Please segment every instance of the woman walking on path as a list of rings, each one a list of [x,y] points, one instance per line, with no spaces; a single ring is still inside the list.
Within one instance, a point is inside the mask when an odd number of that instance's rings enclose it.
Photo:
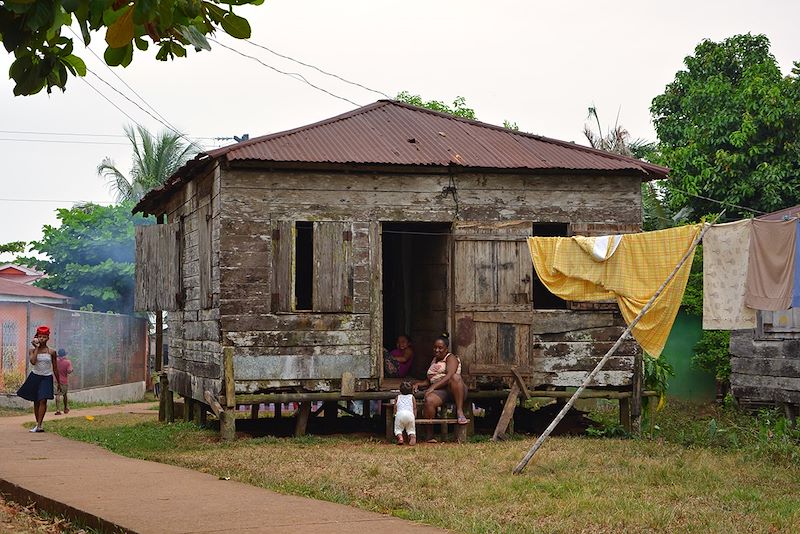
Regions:
[[[57,367],[57,352],[46,345],[50,335],[50,329],[46,326],[39,326],[32,341],[33,348],[29,352],[29,360],[33,367],[31,372],[17,392],[18,397],[34,402],[33,408],[36,424],[30,432],[43,432],[43,421],[47,407],[47,401],[54,398],[53,378],[57,381],[60,392],[61,386],[58,374],[53,372]]]

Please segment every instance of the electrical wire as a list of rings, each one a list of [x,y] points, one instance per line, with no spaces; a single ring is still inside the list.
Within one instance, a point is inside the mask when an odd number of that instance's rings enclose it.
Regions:
[[[87,72],[89,72],[114,91],[134,105],[153,119],[172,131],[177,135],[185,140],[190,144],[194,146],[200,151],[204,151],[205,148],[193,141],[187,136],[160,119],[145,109],[136,102],[120,91],[92,70],[87,67]],[[133,122],[140,126],[138,122]],[[129,118],[131,117],[126,114]]]
[[[757,214],[762,215],[766,214],[768,212],[765,212],[742,206],[737,205],[729,202],[717,200],[712,198],[696,194],[690,193],[686,191],[680,189],[670,184],[669,188],[685,195],[727,206],[738,208],[747,211]]]
[[[53,199],[36,199],[14,198],[0,198],[0,201],[5,202],[33,202],[46,203],[69,204],[69,203],[76,204],[84,203],[99,204],[115,204],[111,201],[78,200],[73,200],[63,199],[59,200]]]
[[[126,87],[160,118],[163,119],[163,123],[169,124],[167,125],[176,132],[176,128],[148,102],[135,90],[127,83],[108,65],[104,59],[100,58],[96,52],[84,44],[84,48],[90,52],[97,59]],[[82,42],[84,42],[73,29],[72,27],[67,27],[73,35]]]
[[[85,83],[93,90],[97,93],[136,125],[141,126],[138,122],[104,94],[92,85],[85,77],[79,78]]]
[[[315,70],[323,74],[327,75],[354,86],[356,86],[385,97],[390,100],[392,97],[382,91],[370,88],[360,83],[348,80],[336,74],[324,70],[316,66],[304,62],[287,55],[282,54],[273,50],[268,47],[245,38],[245,41],[252,45],[265,50],[277,56],[288,60],[298,64]]]
[[[120,143],[96,141],[87,141],[65,140],[56,140],[34,139],[5,138],[4,138],[0,138],[0,141],[25,142],[51,143],[70,144],[104,145],[130,146],[130,143]]]
[[[289,76],[333,97],[351,104],[359,108],[361,105],[345,97],[340,96],[314,84],[307,80],[302,74],[283,71],[272,66],[264,62],[259,58],[244,53],[234,48],[224,44],[213,38],[208,38],[208,40],[241,56],[255,61],[265,67],[281,74]]]

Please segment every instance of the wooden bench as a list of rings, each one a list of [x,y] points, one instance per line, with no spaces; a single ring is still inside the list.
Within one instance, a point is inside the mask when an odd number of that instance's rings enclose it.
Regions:
[[[455,441],[459,443],[465,443],[466,441],[470,419],[467,419],[468,424],[458,424],[457,418],[450,418],[441,417],[432,419],[416,418],[415,425],[439,425],[441,435],[443,440],[447,438],[448,432],[448,425],[455,425],[454,432]],[[385,419],[385,431],[387,441],[391,441],[395,438],[394,433],[394,416],[392,403],[382,403],[382,407]],[[419,413],[423,403],[417,400],[417,412]],[[440,410],[446,410],[447,405],[440,407]]]

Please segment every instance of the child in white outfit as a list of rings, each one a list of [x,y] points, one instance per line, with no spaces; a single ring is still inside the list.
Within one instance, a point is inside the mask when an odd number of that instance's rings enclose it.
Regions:
[[[394,432],[397,438],[397,443],[400,445],[404,444],[403,431],[405,430],[408,436],[408,443],[413,446],[416,442],[415,421],[415,411],[416,405],[414,397],[412,393],[413,389],[413,384],[409,381],[403,381],[400,386],[400,393],[397,397],[394,404],[395,417],[394,422]]]

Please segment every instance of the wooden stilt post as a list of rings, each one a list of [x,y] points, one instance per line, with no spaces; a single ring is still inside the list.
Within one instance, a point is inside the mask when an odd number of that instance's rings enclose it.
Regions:
[[[274,403],[274,417],[279,420],[282,416],[282,403],[276,402],[278,403]]]
[[[630,398],[619,398],[619,422],[622,427],[628,432],[632,432],[631,419],[631,407]]]
[[[194,409],[195,400],[189,397],[184,398],[184,421],[189,422],[193,421]]]
[[[295,431],[295,437],[299,437],[306,434],[307,425],[311,411],[311,401],[301,402],[296,417],[297,417]]]
[[[220,414],[220,428],[221,438],[226,441],[233,441],[235,438],[235,409],[225,408]]]
[[[259,404],[252,404],[251,407],[251,419],[256,420],[258,419],[259,415]]]
[[[509,426],[512,422],[518,399],[520,392],[520,388],[517,382],[515,381],[512,386],[508,396],[505,402],[503,410],[492,437],[492,441],[496,441],[504,438]]]
[[[530,449],[519,463],[513,470],[514,474],[520,474],[529,461],[573,405],[575,401],[594,379],[597,374],[607,362],[611,355],[613,355],[622,343],[630,334],[633,328],[652,306],[654,302],[692,254],[711,224],[704,227],[675,268],[657,290],[639,313],[631,322],[626,329],[615,343],[586,377],[581,385],[574,393],[559,413]],[[714,222],[724,215],[725,209],[717,217]]]
[[[643,357],[641,353],[637,353],[634,359],[634,363],[632,381],[632,395],[630,405],[630,410],[631,432],[637,435],[641,434],[642,402],[642,393],[644,376],[643,363]]]

